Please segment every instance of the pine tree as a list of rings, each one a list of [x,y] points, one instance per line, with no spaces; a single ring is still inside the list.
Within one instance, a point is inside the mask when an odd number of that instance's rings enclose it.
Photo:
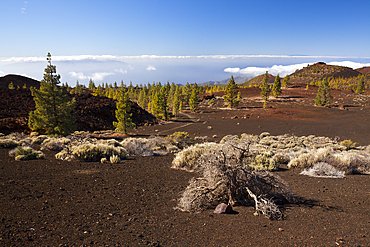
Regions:
[[[332,100],[332,97],[330,93],[330,88],[329,83],[327,78],[325,78],[320,85],[318,91],[315,101],[315,105],[322,106],[326,106],[330,104]]]
[[[199,105],[198,100],[199,102],[198,94],[198,90],[195,86],[192,90],[192,91],[189,101],[190,110],[194,112],[197,112],[195,111],[199,110]]]
[[[95,88],[96,88],[94,83],[92,79],[90,77],[89,82],[89,89],[93,91]]]
[[[356,89],[356,93],[359,94],[361,94],[365,92],[365,77],[366,76],[362,75]]]
[[[131,102],[129,97],[129,93],[124,91],[124,88],[120,88],[118,95],[118,99],[116,103],[116,108],[115,114],[118,121],[119,122],[113,122],[114,127],[117,127],[116,131],[123,133],[127,135],[129,129],[130,129],[136,126],[135,125],[132,121],[131,117],[133,113],[130,113],[131,109]]]
[[[283,80],[282,87],[288,87],[292,84],[290,84],[290,79],[289,75],[286,75]]]
[[[172,105],[173,104],[173,100],[176,89],[176,86],[174,82],[172,82],[170,88],[168,95],[168,103]]]
[[[180,90],[179,86],[176,86],[175,92],[174,95],[172,102],[172,113],[174,116],[178,116],[180,111],[181,111],[180,104],[182,104],[180,94]]]
[[[8,89],[12,89],[11,90],[15,89],[15,87],[13,83],[14,82],[10,82],[8,85]]]
[[[281,87],[281,80],[279,74],[275,77],[275,79],[272,90],[272,96],[276,96],[276,97],[282,94]]]
[[[76,103],[75,99],[68,101],[68,95],[62,88],[57,85],[60,83],[60,74],[56,75],[56,66],[51,65],[51,56],[48,52],[47,59],[49,63],[45,71],[43,79],[40,83],[40,89],[38,89],[31,87],[31,91],[36,105],[36,109],[30,113],[28,123],[31,130],[51,135],[55,134],[60,135],[69,135],[74,129],[73,123],[74,119],[71,115],[72,110],[75,108]]]
[[[145,91],[143,88],[140,92],[138,100],[138,103],[140,107],[145,108],[146,96]]]
[[[231,78],[228,83],[225,89],[224,101],[227,102],[228,107],[235,107],[239,104],[238,103],[235,96],[236,96],[237,93],[236,92],[237,86],[234,80],[233,76],[231,76]]]
[[[266,71],[266,72],[263,79],[261,86],[261,96],[264,101],[263,108],[266,108],[269,95],[271,91],[268,81],[269,77],[268,76],[268,71]]]
[[[192,88],[190,84],[188,82],[184,88],[183,87],[184,102],[187,104],[189,104],[189,100],[192,92]]]
[[[162,87],[153,92],[154,94],[152,98],[151,105],[151,110],[152,114],[156,116],[165,120],[168,120],[168,109],[167,98],[165,94],[166,87]]]

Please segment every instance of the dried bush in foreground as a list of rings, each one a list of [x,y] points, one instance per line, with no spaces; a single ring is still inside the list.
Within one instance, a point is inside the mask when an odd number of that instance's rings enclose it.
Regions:
[[[99,144],[86,143],[79,145],[72,145],[69,147],[64,149],[60,152],[54,156],[58,159],[66,160],[77,159],[88,161],[99,161],[103,158],[110,159],[110,157],[114,155],[118,156],[121,160],[126,158],[127,154],[126,150],[122,147],[116,147],[105,144],[97,143]]]
[[[66,146],[66,145],[70,143],[71,141],[70,139],[63,137],[61,138],[48,138],[44,140],[41,144],[41,150],[62,151],[60,150],[63,150]]]
[[[312,177],[332,178],[343,178],[345,177],[344,173],[338,170],[334,167],[329,164],[322,162],[314,164],[311,168],[303,170],[300,174],[302,175],[306,175]]]
[[[210,142],[200,144],[196,144],[187,148],[176,154],[175,158],[172,163],[172,168],[176,169],[180,169],[192,172],[199,168],[200,164],[197,162],[199,158],[200,157],[204,154],[208,153],[215,149],[219,149],[221,145],[216,143]]]
[[[198,211],[215,206],[220,203],[225,203],[231,205],[253,205],[253,199],[250,192],[259,198],[258,205],[266,204],[272,210],[266,210],[266,216],[271,219],[281,219],[281,213],[277,207],[273,207],[271,201],[265,198],[281,199],[290,202],[295,202],[296,200],[293,194],[287,185],[283,180],[269,172],[252,170],[249,166],[242,164],[242,160],[246,154],[245,150],[223,145],[221,149],[209,151],[198,158],[199,177],[191,179],[187,187],[179,200],[177,209],[191,212]],[[260,206],[256,209],[260,211]]]

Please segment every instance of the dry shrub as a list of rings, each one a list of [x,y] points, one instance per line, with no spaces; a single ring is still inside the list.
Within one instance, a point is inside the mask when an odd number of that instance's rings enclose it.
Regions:
[[[174,132],[174,133],[165,137],[164,139],[180,149],[182,149],[192,144],[188,132]]]
[[[44,140],[41,144],[41,145],[40,149],[43,150],[60,151],[67,147],[67,143],[68,144],[72,141],[69,139],[64,137],[60,138],[59,138],[51,137],[53,138],[48,138]]]
[[[121,144],[126,150],[128,155],[131,156],[151,156],[154,154],[153,150],[148,142],[148,139],[142,138],[125,138],[121,143]]]
[[[76,146],[72,146],[72,149],[71,149],[73,156],[79,159],[87,161],[100,161],[102,157],[103,158],[107,158],[107,159],[114,155],[117,155],[120,159],[124,159],[127,157],[127,153],[125,149],[122,147],[116,147],[103,144],[82,144],[84,145]]]
[[[289,164],[288,162],[288,167],[291,168],[297,167],[306,168],[312,167],[315,163],[321,162],[325,162],[325,160],[335,151],[331,148],[330,147],[326,148],[314,149],[308,152],[306,150],[302,150],[298,155],[298,156],[290,160]]]
[[[110,163],[115,164],[117,164],[121,162],[121,160],[119,156],[117,155],[113,155],[111,156],[110,157]]]
[[[344,178],[344,172],[341,172],[331,165],[327,163],[321,162],[314,164],[311,168],[303,170],[300,174],[302,175],[306,175],[312,177],[332,178]]]
[[[0,139],[0,148],[13,148],[18,146],[19,144],[19,142],[11,139],[9,139],[3,138],[5,139]]]
[[[231,205],[253,205],[253,199],[248,190],[257,196],[259,202],[267,201],[266,198],[283,199],[289,202],[295,202],[296,200],[288,186],[283,180],[269,172],[265,171],[253,170],[248,166],[243,164],[242,161],[247,151],[241,149],[229,146],[222,146],[216,150],[212,149],[198,158],[198,167],[199,177],[191,179],[187,187],[179,200],[177,209],[191,212],[198,211],[215,206],[220,203],[225,203]],[[274,215],[268,215],[268,218],[279,218],[280,211]]]
[[[84,143],[80,145],[71,145],[55,155],[57,159],[67,160],[78,159],[88,161],[99,161],[103,158],[109,159],[110,157],[114,155],[118,156],[121,160],[126,158],[127,154],[126,150],[122,147],[118,147],[110,146],[106,144],[96,143],[98,144],[88,143]]]
[[[370,154],[364,151],[355,150],[347,151],[337,151],[330,147],[325,147],[327,148],[314,149],[308,152],[301,152],[297,157],[292,159],[288,164],[289,168],[299,167],[304,168],[312,168],[316,164],[321,162],[329,164],[337,169],[342,172],[348,174],[357,173],[370,174]]]
[[[173,145],[168,141],[161,137],[157,136],[151,136],[148,140],[148,144],[153,150],[155,155],[165,155],[169,153],[174,153],[179,151],[179,149],[177,146]]]
[[[208,142],[200,144],[196,144],[187,148],[176,154],[176,155],[172,163],[172,168],[176,169],[180,169],[192,172],[199,168],[200,164],[198,163],[198,159],[204,154],[208,153],[215,149],[219,149],[221,146],[221,144],[214,143],[212,142]]]
[[[34,134],[29,136],[32,138],[32,142],[31,143],[32,145],[37,144],[39,145],[44,142],[44,140],[48,139],[49,137],[46,135],[38,135]],[[34,133],[36,132],[33,132],[30,134]]]

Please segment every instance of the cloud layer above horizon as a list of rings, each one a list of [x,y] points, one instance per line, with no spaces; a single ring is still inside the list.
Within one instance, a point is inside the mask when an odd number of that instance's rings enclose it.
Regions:
[[[284,76],[315,62],[326,62],[327,64],[345,66],[355,69],[361,67],[370,66],[370,58],[323,56],[288,56],[266,55],[213,55],[191,56],[160,56],[152,55],[130,56],[98,55],[81,55],[77,56],[52,56],[52,63],[57,66],[57,73],[61,75],[61,81],[66,82],[70,85],[75,85],[77,80],[82,84],[87,85],[91,78],[96,84],[120,82],[122,79],[127,85],[131,80],[134,85],[150,83],[159,81],[164,82],[168,81],[183,84],[187,82],[196,82],[200,83],[213,80],[222,80],[232,76],[246,76],[253,77],[265,73],[267,70],[270,74]],[[27,76],[38,80],[42,79],[44,69],[47,65],[46,57],[4,57],[0,59],[0,77],[9,74],[17,74]]]

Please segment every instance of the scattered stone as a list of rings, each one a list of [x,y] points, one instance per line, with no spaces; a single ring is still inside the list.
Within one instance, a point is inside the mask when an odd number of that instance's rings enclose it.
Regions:
[[[278,229],[280,232],[285,230],[282,228],[278,228]]]
[[[233,213],[233,210],[231,206],[224,203],[220,203],[222,204],[217,205],[216,210],[215,208],[214,213],[221,214],[229,214]]]
[[[236,115],[232,117],[230,118],[232,119],[237,119],[239,117]]]
[[[208,126],[207,129],[211,130],[212,128],[213,130],[212,126]]]

